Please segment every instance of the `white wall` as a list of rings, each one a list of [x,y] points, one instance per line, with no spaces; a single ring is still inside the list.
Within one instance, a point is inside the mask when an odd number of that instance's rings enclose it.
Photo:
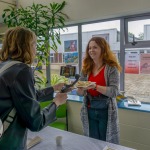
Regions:
[[[119,113],[120,127],[120,135],[121,135],[120,139],[120,143],[123,145],[130,147],[132,147],[138,150],[150,150],[150,121],[149,117],[150,113],[129,110],[119,109]]]
[[[106,30],[99,30],[95,31],[83,32],[82,35],[82,40],[83,38],[82,44],[83,44],[82,48],[82,52],[85,52],[86,48],[86,46],[88,42],[92,37],[92,36],[97,35],[101,35],[108,34],[109,38],[109,41],[108,41],[112,50],[120,50],[120,42],[117,41],[117,29],[110,29]],[[77,46],[78,44],[78,34],[76,33],[72,33],[68,34],[62,34],[61,37],[61,42],[62,42],[60,46],[58,43],[58,51],[59,53],[63,53],[64,51],[64,41],[75,40],[77,40]],[[53,51],[51,51],[51,53],[56,53]]]
[[[120,132],[120,144],[124,146],[133,148],[139,150],[150,150],[150,121],[149,117],[150,113],[143,112],[137,111],[127,110],[123,109],[119,109],[119,114]],[[82,126],[80,118],[80,114],[81,104],[83,103],[78,102],[68,101],[68,119],[69,131],[79,134],[83,134],[82,130]]]
[[[83,47],[82,45],[82,50],[84,53],[88,42],[92,37],[97,35],[97,36],[101,34],[104,35],[102,34],[107,34],[109,35],[109,39],[108,41],[112,50],[120,50],[120,42],[117,42],[117,29],[110,29],[106,30],[102,30],[94,31],[87,32],[83,32],[82,36],[83,42],[82,40]]]

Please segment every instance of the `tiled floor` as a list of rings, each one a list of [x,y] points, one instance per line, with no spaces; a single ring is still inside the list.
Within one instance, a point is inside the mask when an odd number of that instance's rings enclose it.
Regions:
[[[125,77],[125,96],[133,96],[138,100],[148,102],[150,102],[150,75],[136,74],[126,74]]]

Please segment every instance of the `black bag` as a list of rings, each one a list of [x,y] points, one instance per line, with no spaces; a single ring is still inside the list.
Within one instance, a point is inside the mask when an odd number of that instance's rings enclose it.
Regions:
[[[12,108],[12,109],[9,113],[7,117],[3,123],[2,119],[3,120],[0,116],[0,138],[3,134],[7,129],[11,123],[12,122],[13,122],[14,117],[16,113],[16,112],[15,108]],[[23,63],[19,61],[7,61],[9,62],[0,69],[0,73],[1,73],[9,68],[14,65],[19,63]]]
[[[108,109],[108,105],[110,100],[110,98],[102,94],[101,94],[98,96],[92,96],[89,94],[87,94],[87,99],[90,103],[90,108],[99,109]]]

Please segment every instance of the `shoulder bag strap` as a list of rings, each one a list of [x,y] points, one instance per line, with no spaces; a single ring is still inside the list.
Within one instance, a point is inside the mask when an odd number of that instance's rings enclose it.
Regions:
[[[9,68],[14,65],[19,63],[23,63],[19,61],[9,61],[8,63],[3,66],[0,70],[0,74],[1,73]]]
[[[5,132],[13,120],[16,113],[16,109],[14,107],[10,112],[7,117],[3,123],[3,134]],[[0,69],[0,73],[1,73],[9,68],[14,65],[19,63],[23,63],[19,61],[10,61]]]

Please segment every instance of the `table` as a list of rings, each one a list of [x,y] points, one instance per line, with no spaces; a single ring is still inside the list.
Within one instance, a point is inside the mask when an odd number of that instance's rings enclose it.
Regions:
[[[77,134],[61,130],[51,127],[49,127],[49,126],[38,132],[34,132],[28,131],[28,138],[33,138],[36,136],[42,137],[43,141],[31,148],[29,149],[32,150],[103,150],[103,149],[106,145],[113,149],[114,150],[134,150],[134,149],[114,144],[113,144],[95,139]],[[62,144],[61,146],[57,146],[56,143],[56,137],[58,136],[62,136]]]

